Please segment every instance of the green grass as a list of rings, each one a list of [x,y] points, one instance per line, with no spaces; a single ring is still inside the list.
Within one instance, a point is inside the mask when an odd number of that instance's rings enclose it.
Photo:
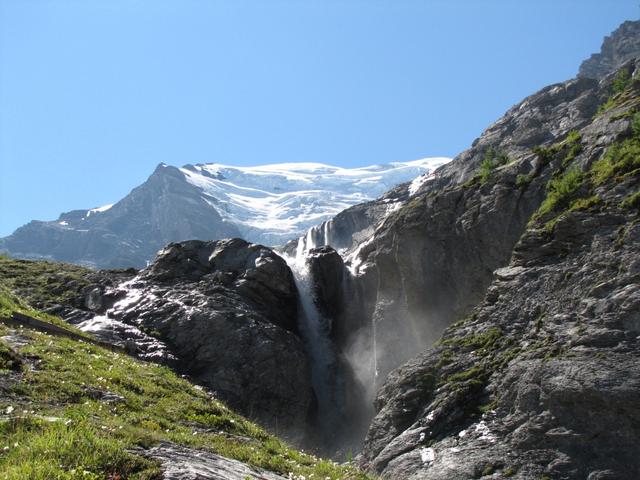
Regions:
[[[21,313],[28,316],[56,325],[79,335],[90,337],[87,334],[73,327],[58,317],[47,314],[31,307],[24,301],[13,294],[4,284],[4,278],[0,278],[0,318],[11,318],[14,312]]]
[[[369,477],[354,468],[342,466],[292,449],[283,442],[229,409],[223,404],[177,375],[168,368],[144,362],[86,343],[24,329],[20,333],[29,339],[28,344],[18,349],[18,353],[38,367],[26,368],[18,374],[4,395],[0,396],[0,411],[7,412],[13,409],[7,421],[0,424],[0,480],[34,479],[105,479],[110,478],[153,479],[158,477],[158,465],[133,453],[132,448],[148,446],[165,441],[210,451],[285,475],[303,475],[307,478],[364,479]],[[121,402],[107,403],[96,398],[96,392],[112,392],[124,398]],[[0,302],[5,310],[15,308],[17,301],[0,291]],[[9,347],[0,343],[0,359],[4,358],[1,352]],[[0,337],[9,331],[0,324]]]
[[[496,327],[494,327],[478,334],[462,337],[453,337],[445,339],[440,342],[443,345],[448,345],[460,347],[471,350],[479,350],[482,352],[486,352],[492,350],[496,344],[497,341],[502,337],[502,333],[500,329]]]
[[[598,195],[592,195],[591,197],[585,198],[580,198],[573,201],[571,203],[568,210],[569,212],[578,211],[590,210],[601,205],[602,201]]]
[[[5,256],[0,256],[0,283],[19,296],[30,305],[40,308],[46,305],[58,303],[80,307],[77,303],[79,294],[83,288],[90,284],[87,277],[92,271],[81,266],[47,261],[35,261],[12,259]]]
[[[568,134],[562,144],[566,149],[566,153],[563,160],[563,166],[567,166],[581,153],[582,149],[582,140],[581,136],[578,131],[572,129]]]

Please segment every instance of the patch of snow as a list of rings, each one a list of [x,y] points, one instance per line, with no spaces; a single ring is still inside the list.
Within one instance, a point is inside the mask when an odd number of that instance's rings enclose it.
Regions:
[[[450,159],[444,158],[438,159],[433,159],[432,168],[430,171],[424,173],[417,177],[410,183],[409,188],[409,192],[410,196],[415,195],[420,188],[428,181],[434,178],[433,173],[434,170],[450,161]]]
[[[85,214],[85,218],[87,218],[91,215],[97,213],[101,213],[105,212],[111,208],[112,208],[114,204],[110,204],[106,205],[88,210],[86,216]]]
[[[58,221],[59,225],[65,226],[69,225],[68,222],[64,221],[60,221],[59,223]]]
[[[488,441],[492,443],[496,441],[496,437],[492,434],[484,419],[475,425],[475,431],[480,435],[480,439]]]
[[[420,451],[421,459],[423,463],[430,463],[434,461],[435,459],[435,450],[432,448],[421,448]]]
[[[344,259],[345,264],[350,273],[354,276],[358,276],[361,272],[360,272],[363,262],[363,261],[359,256],[362,250],[372,242],[375,236],[371,236],[369,239],[359,244],[357,248],[350,254]]]

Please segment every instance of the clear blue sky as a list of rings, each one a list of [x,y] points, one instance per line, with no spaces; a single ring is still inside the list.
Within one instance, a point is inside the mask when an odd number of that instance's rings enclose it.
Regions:
[[[547,84],[573,78],[581,61],[600,47],[602,38],[626,19],[637,19],[640,13],[639,0],[382,0],[0,0],[0,236],[33,219],[52,220],[62,211],[113,203],[145,179],[159,162],[174,164],[209,162],[248,165],[278,162],[310,161],[353,166],[459,153],[508,107]]]

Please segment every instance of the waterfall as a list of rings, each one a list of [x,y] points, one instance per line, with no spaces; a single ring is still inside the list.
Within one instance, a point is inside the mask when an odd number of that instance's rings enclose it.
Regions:
[[[372,415],[373,398],[378,380],[377,363],[377,347],[373,321],[368,325],[356,326],[347,342],[337,347],[330,335],[332,321],[345,321],[346,317],[338,318],[325,318],[316,304],[313,273],[309,261],[311,250],[340,240],[330,220],[309,229],[292,245],[279,252],[291,269],[299,295],[298,327],[311,365],[311,380],[317,400],[317,409],[314,425],[312,445],[325,447],[325,455],[344,455],[348,452],[358,451]],[[344,298],[353,309],[359,294],[352,281],[348,267],[344,274],[342,286]],[[341,315],[351,315],[360,313],[346,310]]]
[[[315,295],[313,289],[313,278],[307,260],[308,251],[317,246],[317,229],[309,229],[306,235],[299,238],[295,256],[281,254],[291,269],[299,295],[301,311],[299,313],[298,324],[311,364],[311,380],[318,401],[317,424],[321,435],[330,435],[335,429],[335,425],[338,420],[340,407],[337,403],[337,356],[335,348],[330,336],[330,321],[321,314],[315,303]]]

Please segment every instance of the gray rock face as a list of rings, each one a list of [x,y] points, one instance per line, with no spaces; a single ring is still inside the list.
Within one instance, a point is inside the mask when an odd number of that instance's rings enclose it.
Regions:
[[[565,137],[570,130],[584,127],[596,112],[601,92],[594,80],[573,80],[546,88],[510,109],[503,118],[487,129],[471,148],[440,169],[399,209],[393,212],[375,227],[375,232],[365,246],[355,256],[362,274],[356,277],[353,282],[363,284],[360,310],[368,313],[370,320],[362,322],[374,331],[375,359],[379,379],[437,339],[445,327],[466,314],[482,298],[496,268],[506,265],[513,249],[533,212],[537,209],[545,194],[545,185],[551,175],[551,171],[542,169],[532,147],[548,145]],[[506,165],[496,167],[491,181],[483,182],[476,175],[485,156],[490,149],[500,152],[508,158]],[[525,190],[514,185],[519,174],[535,177]]]
[[[344,304],[343,293],[344,291],[343,284],[346,273],[344,263],[341,256],[330,246],[324,246],[310,250],[307,260],[314,283],[313,293],[318,307],[322,315],[330,319],[336,319],[342,312],[342,307]],[[331,328],[331,335],[335,334],[334,328]]]
[[[120,286],[124,296],[107,314],[114,320],[133,325],[171,346],[171,351],[179,360],[180,368],[211,389],[230,406],[272,430],[292,440],[299,440],[304,434],[306,422],[313,400],[309,368],[303,344],[297,333],[297,294],[292,275],[285,262],[268,248],[248,243],[238,239],[211,242],[193,241],[171,244],[159,253],[156,261],[130,282]]]
[[[609,36],[605,37],[601,48],[601,52],[594,54],[587,60],[582,63],[579,70],[578,76],[588,78],[600,79],[619,68],[625,63],[640,55],[640,21],[626,21]]]
[[[169,244],[149,267],[141,271],[86,271],[85,282],[62,284],[70,304],[43,305],[50,312],[61,316],[71,323],[103,340],[130,348],[141,358],[166,363],[203,384],[231,407],[276,433],[298,443],[306,433],[308,418],[314,407],[310,369],[304,344],[298,333],[298,294],[291,271],[283,259],[268,248],[238,239],[211,241],[191,241]],[[24,292],[31,298],[37,298],[37,292]]]
[[[631,204],[640,183],[636,152],[606,175],[602,173],[604,153],[632,138],[630,120],[640,99],[636,82],[626,88],[624,100],[594,117],[594,102],[606,100],[614,74],[599,83],[581,80],[551,87],[530,98],[483,134],[471,149],[440,171],[446,176],[424,185],[416,198],[376,233],[376,245],[366,260],[378,272],[380,285],[376,300],[376,328],[388,321],[388,329],[401,330],[409,317],[411,329],[440,328],[457,319],[439,343],[389,374],[377,397],[375,416],[366,439],[360,463],[387,478],[439,480],[481,478],[634,479],[640,477],[640,403],[640,338],[638,329],[640,305],[640,233],[637,204]],[[521,121],[545,115],[541,129],[554,134],[556,145],[535,155],[524,150]],[[485,181],[472,177],[461,159],[472,161],[491,143],[508,155],[510,162],[492,170]],[[530,219],[546,197],[549,179],[567,182],[567,172],[584,172],[568,195]],[[568,129],[579,129],[580,138],[562,140]],[[636,62],[627,67],[633,79],[639,77]]]
[[[253,467],[241,462],[208,452],[198,450],[167,443],[162,444],[139,453],[149,458],[160,461],[162,468],[164,480],[245,480],[249,478],[259,480],[284,480],[284,477],[271,472]]]

